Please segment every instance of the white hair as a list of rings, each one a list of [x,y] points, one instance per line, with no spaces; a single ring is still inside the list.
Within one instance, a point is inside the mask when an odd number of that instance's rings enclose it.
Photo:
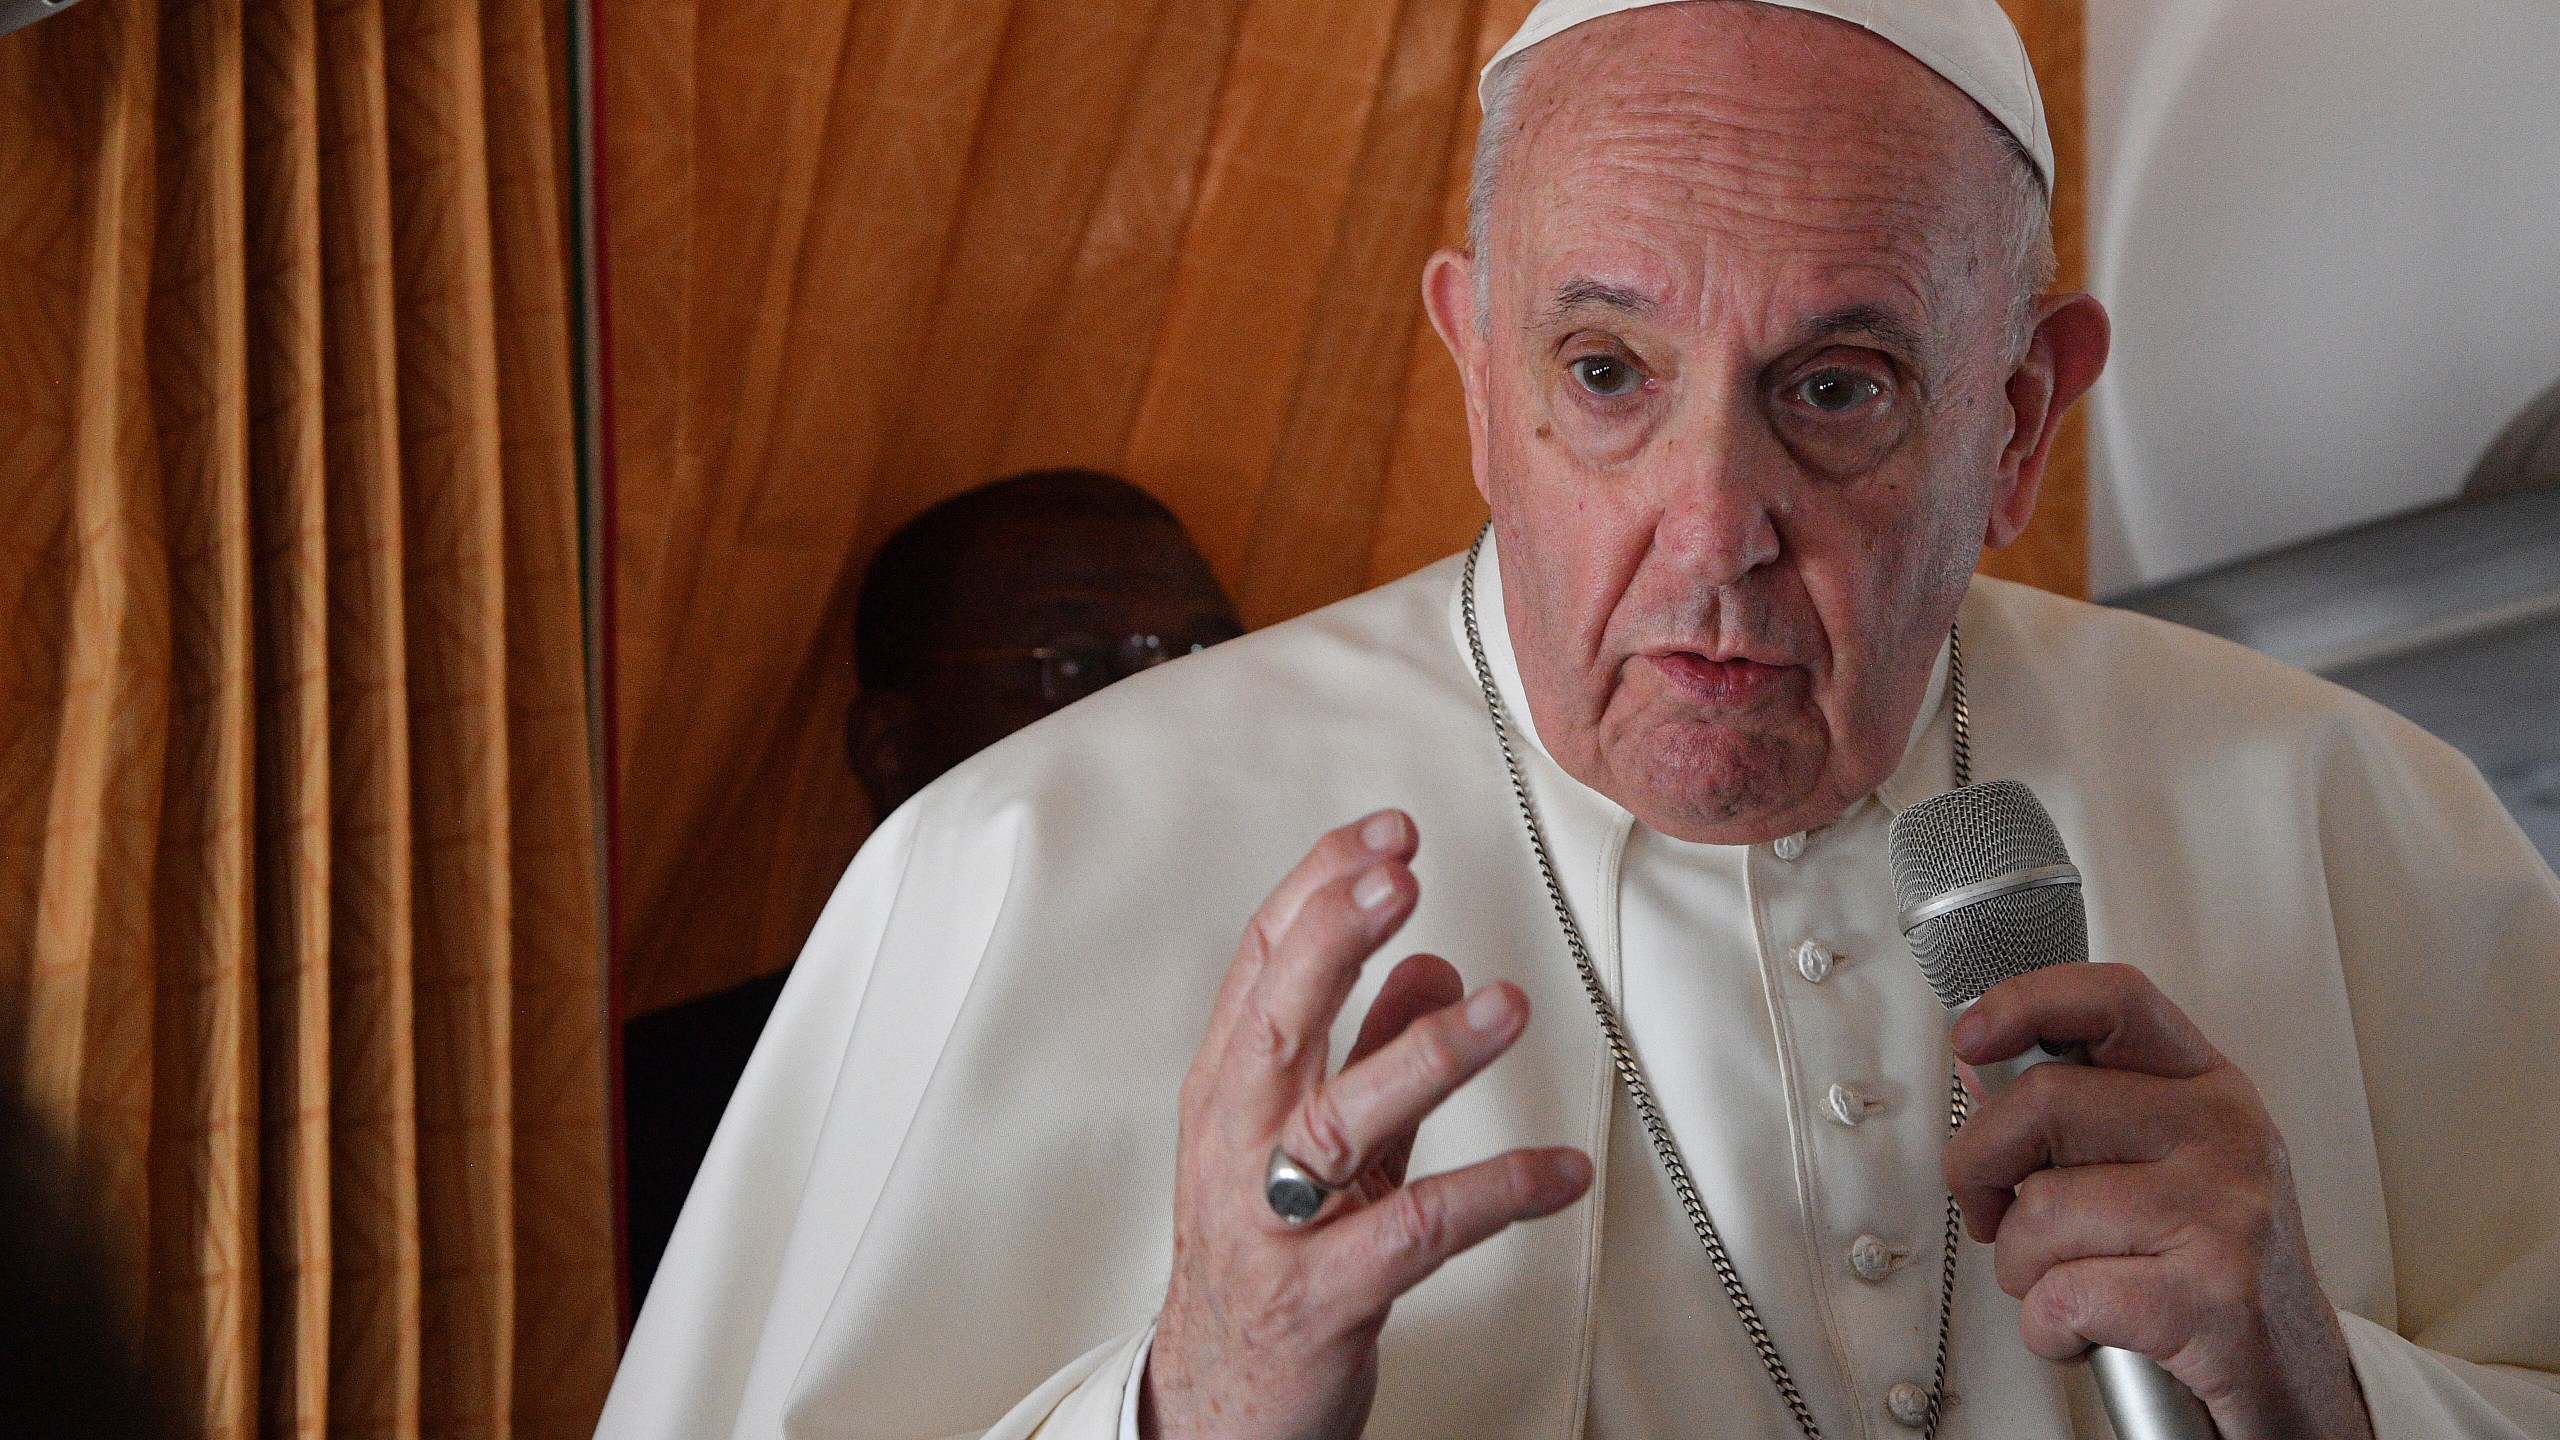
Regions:
[[[1984,121],[2014,161],[2006,204],[2011,227],[2003,259],[2013,280],[2012,303],[2007,319],[2012,350],[2023,355],[2036,302],[2055,280],[2057,261],[2051,223],[2051,195],[2031,152],[2015,135],[1984,112]],[[1476,141],[1467,199],[1467,237],[1474,273],[1474,319],[1480,333],[1487,322],[1490,266],[1487,261],[1494,198],[1504,160],[1519,127],[1515,106],[1530,53],[1525,51],[1505,63],[1484,81],[1483,116]]]

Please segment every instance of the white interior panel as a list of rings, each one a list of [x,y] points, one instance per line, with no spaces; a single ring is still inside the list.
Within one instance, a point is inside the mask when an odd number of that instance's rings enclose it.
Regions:
[[[2560,5],[2544,0],[2089,0],[2090,276],[2117,321],[2115,357],[2092,403],[2091,507],[2093,587],[2104,596],[2450,497],[2504,424],[2560,373]]]

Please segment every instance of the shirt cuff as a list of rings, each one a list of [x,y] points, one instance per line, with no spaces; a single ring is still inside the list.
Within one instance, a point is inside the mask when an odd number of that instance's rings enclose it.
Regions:
[[[981,1433],[978,1440],[1117,1440],[1130,1386],[1128,1372],[1144,1353],[1154,1331],[1153,1327],[1116,1338],[1079,1357],[1011,1410],[992,1428]]]
[[[2428,1350],[2363,1317],[2343,1311],[2338,1315],[2377,1440],[2440,1440],[2449,1436],[2470,1440],[2523,1440],[2560,1434],[2560,1395],[2505,1367],[2484,1366]]]
[[[1125,1384],[1122,1401],[1119,1440],[1141,1440],[1139,1413],[1147,1362],[1150,1355],[1155,1326],[1151,1324],[1138,1342],[1135,1360]]]

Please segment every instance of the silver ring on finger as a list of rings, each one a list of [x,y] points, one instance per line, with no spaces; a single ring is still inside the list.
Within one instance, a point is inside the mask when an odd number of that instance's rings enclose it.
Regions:
[[[1304,1226],[1321,1210],[1328,1197],[1345,1187],[1326,1182],[1276,1144],[1270,1153],[1266,1168],[1264,1195],[1271,1210],[1290,1226]]]

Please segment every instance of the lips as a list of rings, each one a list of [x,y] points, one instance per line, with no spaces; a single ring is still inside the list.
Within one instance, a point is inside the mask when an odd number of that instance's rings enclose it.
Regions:
[[[1645,656],[1677,691],[1699,703],[1722,708],[1743,708],[1761,699],[1783,682],[1792,669],[1741,657],[1714,659],[1692,651],[1667,651]]]

